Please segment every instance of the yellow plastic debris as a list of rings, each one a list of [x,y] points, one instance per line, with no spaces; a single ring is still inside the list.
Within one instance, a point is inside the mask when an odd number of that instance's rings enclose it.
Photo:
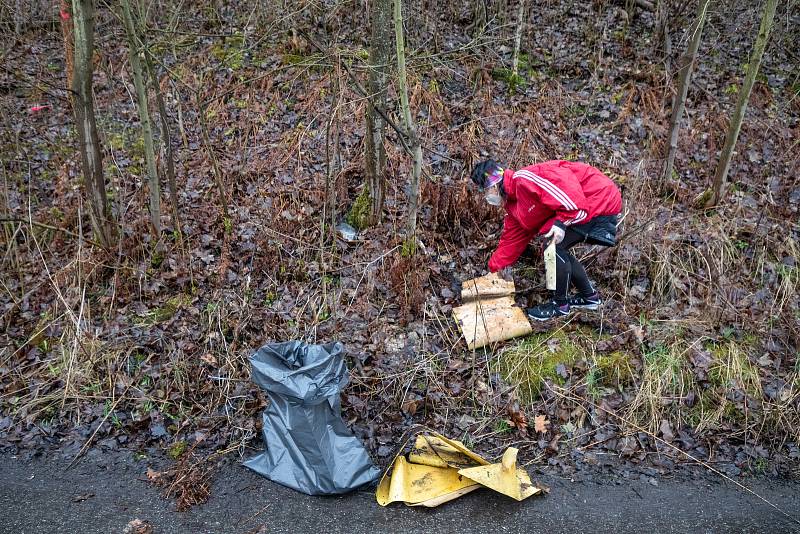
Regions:
[[[488,465],[488,462],[465,447],[460,441],[443,438],[431,435],[417,435],[414,448],[409,454],[408,458],[409,462],[436,467],[449,467],[462,468],[480,465]]]
[[[503,455],[501,463],[460,469],[458,473],[475,482],[520,501],[542,491],[533,485],[525,469],[517,468],[516,462],[518,449],[510,446]]]
[[[396,457],[392,470],[391,477],[383,477],[376,492],[376,500],[382,507],[392,502],[401,501],[411,505],[434,506],[453,499],[478,488],[479,484],[460,474],[456,469],[448,467],[445,468],[409,463],[403,455]]]
[[[479,484],[474,484],[456,491],[418,503],[413,504],[407,503],[410,506],[422,506],[431,508],[450,501],[477,489],[481,487]]]
[[[516,467],[517,448],[510,448],[504,453],[501,464],[492,464],[457,441],[449,439],[433,431],[417,435],[414,448],[407,457],[399,452],[389,469],[383,475],[376,491],[376,500],[383,507],[392,502],[401,501],[410,506],[435,507],[484,486],[509,496],[520,501],[541,491],[533,485],[526,471]],[[402,451],[408,440],[398,448]]]

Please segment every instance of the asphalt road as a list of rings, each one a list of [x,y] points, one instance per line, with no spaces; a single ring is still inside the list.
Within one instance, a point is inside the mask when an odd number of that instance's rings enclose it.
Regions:
[[[236,464],[224,465],[215,477],[211,497],[206,504],[181,513],[175,511],[174,503],[162,498],[158,489],[144,481],[147,463],[134,461],[127,453],[83,459],[67,472],[65,461],[40,459],[26,460],[0,454],[0,533],[121,533],[130,521],[138,518],[152,525],[156,533],[364,533],[417,532],[433,533],[538,532],[554,533],[565,532],[800,532],[800,523],[791,521],[771,507],[729,483],[708,477],[681,480],[665,479],[622,481],[601,484],[554,477],[538,478],[552,489],[549,494],[519,503],[482,489],[435,509],[410,508],[398,503],[385,508],[377,505],[371,492],[361,492],[339,497],[308,497],[273,483]],[[759,479],[745,482],[756,492],[800,519],[800,486],[798,482]]]

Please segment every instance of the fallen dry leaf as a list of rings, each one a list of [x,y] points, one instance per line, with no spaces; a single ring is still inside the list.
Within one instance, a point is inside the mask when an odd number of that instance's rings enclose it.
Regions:
[[[515,402],[507,407],[507,411],[510,417],[511,421],[511,425],[517,428],[519,432],[525,433],[528,427],[528,423],[527,418],[523,410],[520,408],[519,403]]]
[[[534,427],[535,431],[539,433],[543,433],[547,431],[549,425],[549,421],[545,415],[537,415],[534,419]]]

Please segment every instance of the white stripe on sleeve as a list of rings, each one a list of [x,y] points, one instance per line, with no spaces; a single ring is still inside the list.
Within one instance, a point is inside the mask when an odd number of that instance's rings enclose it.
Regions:
[[[578,210],[577,205],[559,188],[551,182],[526,170],[519,170],[513,176],[523,178],[536,184],[548,193],[569,210]]]

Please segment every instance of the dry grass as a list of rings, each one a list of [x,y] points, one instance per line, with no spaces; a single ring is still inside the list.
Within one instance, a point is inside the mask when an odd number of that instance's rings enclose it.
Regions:
[[[795,371],[788,376],[773,398],[765,399],[762,405],[763,415],[763,422],[759,430],[768,430],[776,437],[772,445],[776,449],[782,448],[789,441],[796,443],[800,442],[800,364],[795,364]]]
[[[682,423],[685,413],[684,404],[689,394],[695,387],[694,380],[690,372],[687,357],[690,347],[677,341],[668,345],[663,345],[648,351],[643,355],[642,372],[635,395],[628,407],[628,418],[652,432],[657,432],[664,419],[678,426]]]
[[[749,412],[749,407],[752,402],[760,402],[764,396],[758,369],[750,360],[749,354],[753,351],[751,344],[729,341],[724,343],[710,346],[710,353],[713,359],[708,371],[709,388],[698,392],[697,400],[691,411],[688,420],[699,434],[707,430],[718,430],[724,427],[739,429],[731,434],[755,437],[755,418]]]
[[[212,419],[223,413],[231,430],[231,440],[242,446],[254,435],[253,425],[240,424],[248,395],[239,385],[250,380],[246,354],[237,346],[248,317],[242,316],[246,291],[233,297],[220,297],[217,304],[208,305],[198,316],[203,327],[196,352],[180,348],[169,341],[129,335],[129,330],[178,331],[191,326],[190,312],[194,297],[183,293],[163,298],[161,305],[121,319],[115,318],[114,299],[97,299],[94,284],[108,285],[113,296],[136,280],[126,275],[99,280],[96,273],[97,257],[79,250],[67,274],[63,270],[51,275],[42,253],[38,256],[47,275],[45,290],[55,297],[31,328],[27,338],[13,349],[6,347],[0,354],[0,366],[7,370],[0,385],[1,400],[15,419],[48,427],[68,424],[80,426],[100,418],[105,429],[124,426],[126,420],[141,421],[158,411],[176,430],[186,423],[190,415]],[[118,330],[97,328],[97,324],[114,324]],[[160,351],[152,350],[158,343]]]

